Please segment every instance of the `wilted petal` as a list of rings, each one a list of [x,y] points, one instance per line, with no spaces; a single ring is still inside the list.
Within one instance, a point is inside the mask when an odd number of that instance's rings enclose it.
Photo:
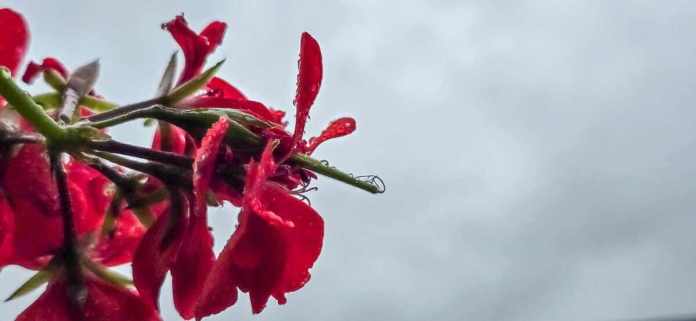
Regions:
[[[53,70],[57,72],[64,78],[68,78],[68,71],[60,61],[52,57],[48,57],[44,58],[41,64],[36,63],[32,61],[28,64],[24,73],[22,77],[22,81],[26,83],[31,84],[43,71],[48,70]]]
[[[314,102],[319,91],[322,79],[322,58],[320,48],[317,42],[312,36],[305,32],[301,36],[300,56],[298,64],[299,68],[299,74],[298,72],[296,94],[294,102],[296,109],[296,121],[293,136],[293,145],[295,145],[301,140],[309,113],[310,109]]]
[[[349,117],[344,117],[333,121],[324,129],[318,137],[314,137],[309,140],[309,143],[307,153],[310,154],[322,143],[326,141],[331,139],[348,135],[355,131],[356,127],[356,123],[354,119]]]
[[[30,306],[17,317],[16,321],[73,321],[77,320],[92,321],[156,321],[161,319],[154,307],[145,303],[140,297],[128,290],[93,278],[88,277],[85,284],[87,294],[84,303],[81,308],[74,306],[68,296],[68,289],[65,281],[59,280],[52,282],[41,296]]]
[[[0,34],[0,66],[4,66],[11,70],[12,74],[15,75],[17,69],[23,58],[28,47],[29,39],[29,33],[27,25],[23,17],[17,12],[7,8],[2,8],[0,11],[0,24],[3,30]]]

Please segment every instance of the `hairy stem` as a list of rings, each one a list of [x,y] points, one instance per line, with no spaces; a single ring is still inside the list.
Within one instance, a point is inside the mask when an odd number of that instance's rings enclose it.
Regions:
[[[16,84],[12,78],[9,70],[0,67],[0,95],[4,97],[27,121],[31,123],[34,128],[49,140],[59,140],[63,138],[65,134],[65,130],[58,125],[35,101]]]
[[[56,183],[60,205],[63,228],[63,250],[62,254],[68,283],[68,295],[74,307],[79,307],[81,298],[83,297],[84,291],[82,275],[80,269],[80,256],[77,247],[77,234],[73,217],[73,210],[67,180],[66,173],[61,160],[62,153],[51,151],[50,156],[51,166]]]
[[[91,154],[104,159],[110,162],[129,168],[133,170],[153,176],[168,185],[174,185],[181,186],[188,189],[192,189],[192,174],[190,169],[188,170],[182,168],[160,163],[152,162],[143,162],[137,161],[114,154],[100,151],[90,151]]]
[[[149,160],[177,166],[190,169],[193,163],[193,159],[176,153],[156,150],[139,146],[127,144],[112,140],[108,140],[104,141],[88,141],[87,143],[88,147],[98,150],[136,157]]]

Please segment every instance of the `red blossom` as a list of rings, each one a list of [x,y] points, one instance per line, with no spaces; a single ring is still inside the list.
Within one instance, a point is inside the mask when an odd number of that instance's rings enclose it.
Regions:
[[[8,68],[14,76],[24,56],[29,44],[29,33],[27,25],[24,19],[19,13],[7,8],[2,8],[0,11],[0,25],[2,25],[3,31],[0,35],[0,65]]]
[[[333,121],[316,137],[304,140],[304,130],[321,85],[323,75],[322,56],[318,42],[306,32],[301,38],[295,99],[295,126],[292,134],[286,130],[285,113],[248,98],[241,91],[221,78],[214,77],[205,86],[205,92],[177,103],[179,108],[227,108],[242,111],[263,121],[268,125],[247,126],[258,138],[259,146],[236,146],[226,139],[232,121],[222,116],[201,138],[203,120],[189,128],[183,121],[179,127],[162,122],[152,140],[152,150],[178,153],[184,157],[150,151],[141,155],[147,166],[164,170],[179,167],[184,178],[192,173],[193,179],[182,186],[169,185],[156,173],[136,182],[132,192],[145,198],[158,189],[167,189],[169,198],[147,205],[157,220],[147,228],[126,204],[126,189],[112,173],[91,163],[83,163],[85,156],[102,158],[118,164],[120,159],[101,156],[88,145],[61,150],[64,146],[52,145],[51,136],[40,142],[0,147],[0,268],[10,264],[18,264],[31,269],[44,268],[50,260],[53,276],[44,293],[18,317],[18,321],[51,320],[159,321],[158,309],[161,288],[168,271],[172,274],[174,306],[184,319],[202,318],[222,311],[237,301],[239,291],[249,294],[253,313],[261,313],[271,296],[284,305],[287,293],[301,289],[311,277],[309,271],[320,255],[324,233],[323,218],[311,207],[297,197],[317,175],[301,166],[297,159],[288,160],[299,153],[310,154],[325,141],[350,134],[356,129],[356,120],[346,117]],[[227,24],[213,21],[198,34],[190,29],[181,14],[163,26],[183,50],[185,65],[177,83],[181,84],[200,74],[208,57],[221,43]],[[28,31],[22,17],[11,9],[0,9],[0,23],[6,32],[0,34],[0,66],[6,66],[15,73],[27,47]],[[208,200],[214,198],[218,201],[228,201],[239,208],[238,225],[216,258],[207,217]],[[104,266],[111,266],[131,262],[136,292],[98,278],[93,272],[107,280],[111,277],[96,272]],[[53,70],[68,78],[68,70],[55,58],[46,58],[40,63],[30,62],[23,76],[25,82],[30,83],[45,70]],[[49,162],[47,148],[60,152],[66,170],[68,196],[59,194]],[[70,198],[74,237],[65,237],[63,211],[60,201]],[[35,133],[28,121],[19,118],[19,133]],[[83,286],[85,296],[75,297],[75,286]],[[83,107],[80,112],[84,118],[92,112]],[[131,151],[117,154],[139,157]],[[71,253],[80,259],[71,262]],[[194,157],[192,167],[187,157]]]
[[[156,321],[160,320],[158,313],[152,306],[147,304],[136,294],[126,289],[105,282],[89,276],[84,284],[86,294],[80,307],[75,306],[69,295],[69,287],[66,281],[59,278],[51,282],[44,293],[30,306],[17,317],[16,321],[112,321]]]
[[[267,181],[268,177],[274,173],[277,167],[272,158],[272,144],[269,143],[258,163],[253,161],[249,164],[244,192],[243,206],[239,216],[239,225],[219,256],[208,278],[196,312],[197,319],[220,312],[236,302],[237,296],[236,289],[249,293],[253,312],[258,313],[263,310],[270,296],[274,296],[281,305],[286,302],[285,293],[300,289],[309,279],[309,270],[321,251],[323,236],[323,220],[311,207],[289,194],[287,190],[281,186]]]
[[[213,239],[207,225],[207,195],[215,170],[216,162],[218,158],[219,150],[229,126],[226,118],[222,118],[213,125],[203,139],[200,147],[197,151],[193,168],[193,185],[194,202],[188,228],[181,247],[178,253],[176,262],[172,269],[172,281],[175,307],[184,319],[194,318],[197,301],[203,289],[204,282],[212,267],[216,256],[213,251]]]
[[[213,52],[221,43],[226,29],[226,23],[219,21],[215,21],[206,26],[199,35],[189,28],[186,20],[182,14],[167,23],[163,24],[163,28],[169,31],[181,48],[185,58],[185,65],[177,84],[180,84],[192,78],[201,72],[206,60],[207,56]]]

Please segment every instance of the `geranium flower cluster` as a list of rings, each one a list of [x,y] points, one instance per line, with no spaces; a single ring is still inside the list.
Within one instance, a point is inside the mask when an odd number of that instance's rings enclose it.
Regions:
[[[325,141],[352,133],[357,127],[352,117],[333,120],[318,136],[305,139],[304,128],[322,81],[322,57],[319,45],[307,32],[301,35],[293,131],[287,129],[286,113],[246,97],[240,90],[215,75],[222,62],[205,70],[207,57],[221,44],[226,28],[225,22],[215,21],[196,34],[181,15],[162,25],[181,48],[185,62],[177,78],[177,55],[172,56],[154,98],[121,107],[100,96],[94,87],[98,73],[97,61],[70,71],[53,56],[28,64],[22,73],[20,67],[29,43],[28,25],[18,12],[0,8],[0,137],[0,268],[14,264],[37,272],[8,299],[47,285],[39,298],[18,316],[16,320],[159,320],[159,293],[168,272],[172,277],[174,306],[184,319],[200,319],[227,309],[236,303],[240,291],[248,294],[254,314],[262,311],[271,296],[284,305],[287,293],[301,289],[310,278],[309,271],[321,253],[324,229],[322,217],[305,201],[311,182],[321,174],[375,194],[385,191],[377,176],[352,176],[310,156]],[[207,214],[208,208],[226,203],[238,208],[238,224],[221,252],[215,254]],[[157,125],[151,147],[140,147],[112,139],[107,132],[108,127],[139,119]],[[32,96],[19,87],[17,78],[28,84],[41,77],[56,91]],[[124,264],[132,264],[132,281],[108,268]]]

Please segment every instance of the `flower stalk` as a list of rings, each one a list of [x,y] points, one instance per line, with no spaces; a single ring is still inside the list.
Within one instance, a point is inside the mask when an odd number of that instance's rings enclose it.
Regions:
[[[18,86],[12,78],[11,73],[6,68],[0,68],[0,95],[4,97],[17,111],[21,115],[35,127],[37,131],[43,135],[49,140],[58,141],[64,138],[66,130],[58,125],[31,97]]]

